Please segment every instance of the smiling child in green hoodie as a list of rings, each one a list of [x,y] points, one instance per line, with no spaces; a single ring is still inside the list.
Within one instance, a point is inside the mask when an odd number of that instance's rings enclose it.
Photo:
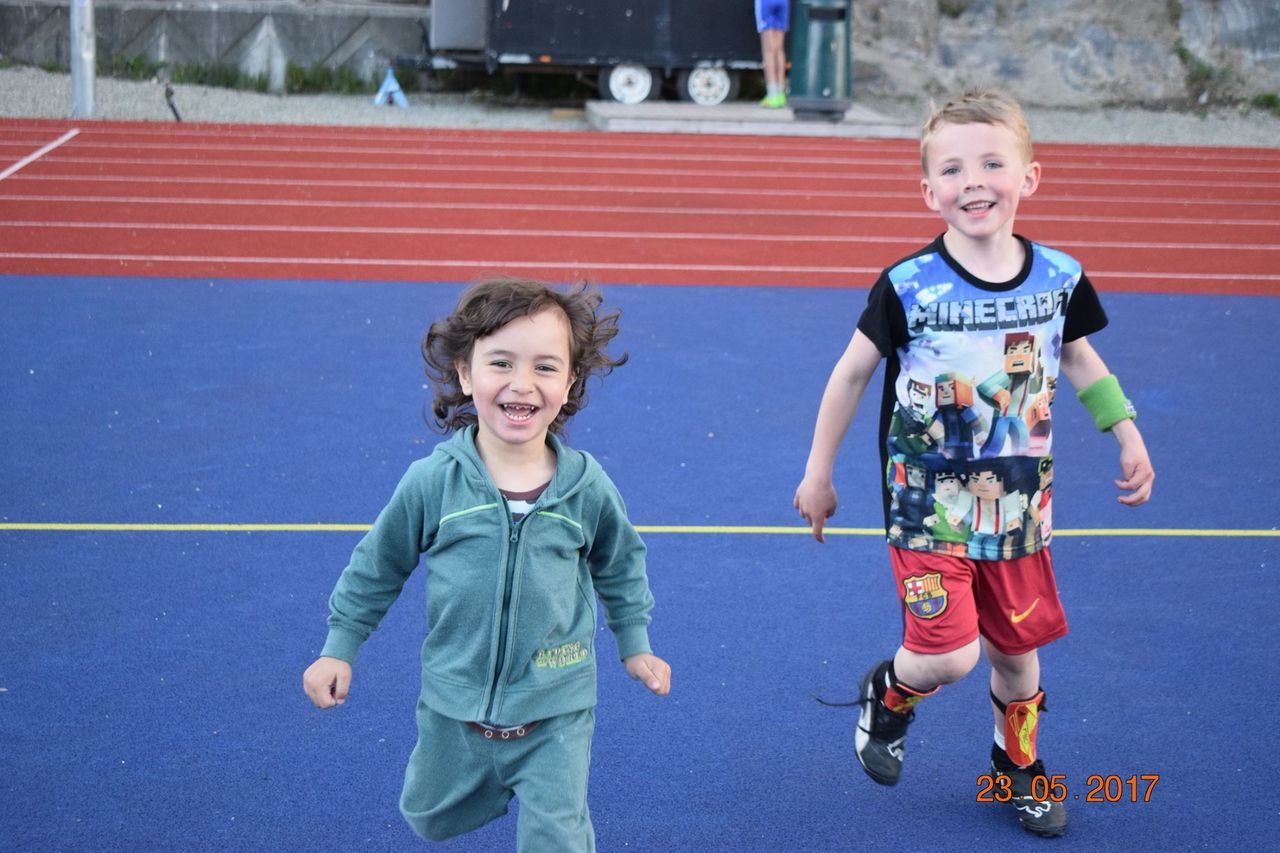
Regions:
[[[571,449],[557,436],[585,402],[586,383],[593,374],[605,375],[627,358],[611,359],[604,349],[617,333],[617,312],[600,314],[601,296],[588,288],[560,291],[536,282],[502,279],[477,284],[464,292],[453,315],[432,325],[421,348],[437,394],[432,409],[440,428],[454,433],[428,457],[412,464],[368,534],[359,542],[330,599],[329,634],[320,656],[303,675],[304,690],[318,708],[331,708],[346,700],[357,650],[379,623],[421,559],[427,570],[428,632],[422,648],[422,684],[417,713],[419,738],[408,764],[399,808],[420,836],[438,841],[471,831],[506,813],[511,798],[519,797],[519,851],[594,851],[595,841],[587,803],[587,781],[596,697],[595,638],[598,595],[628,673],[659,696],[670,692],[670,665],[650,652],[647,629],[653,604],[645,569],[645,546],[627,518],[621,497],[603,469],[589,454]]]

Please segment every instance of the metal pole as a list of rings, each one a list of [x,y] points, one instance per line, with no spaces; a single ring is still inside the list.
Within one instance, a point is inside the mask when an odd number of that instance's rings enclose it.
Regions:
[[[72,118],[93,118],[95,110],[96,41],[92,0],[71,0],[70,11],[70,57],[73,101]]]

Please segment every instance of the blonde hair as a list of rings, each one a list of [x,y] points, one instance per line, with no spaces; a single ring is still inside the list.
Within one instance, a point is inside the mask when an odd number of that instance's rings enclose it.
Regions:
[[[922,129],[920,147],[922,168],[927,172],[927,151],[929,143],[944,125],[985,124],[1005,127],[1015,135],[1021,153],[1029,164],[1034,159],[1029,125],[1019,103],[1001,91],[990,89],[977,89],[964,92],[948,101],[941,108],[935,108]]]

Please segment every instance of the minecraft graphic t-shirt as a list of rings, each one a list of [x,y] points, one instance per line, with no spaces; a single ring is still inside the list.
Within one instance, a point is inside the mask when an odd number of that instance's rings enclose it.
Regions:
[[[871,290],[858,327],[888,359],[880,423],[881,456],[885,472],[885,525],[891,545],[986,560],[1010,559],[1035,552],[1049,543],[1052,529],[1052,414],[1063,344],[1100,330],[1108,322],[1093,288],[1078,262],[1066,254],[1018,237],[1025,249],[1024,267],[1012,281],[993,283],[976,279],[950,257],[941,238],[884,270]]]

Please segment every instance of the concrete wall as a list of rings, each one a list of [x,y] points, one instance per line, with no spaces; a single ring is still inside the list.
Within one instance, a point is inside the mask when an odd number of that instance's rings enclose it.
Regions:
[[[417,24],[428,22],[429,8],[411,3],[306,2],[302,0],[261,0],[257,2],[193,2],[189,0],[93,0],[98,59],[145,57],[156,63],[176,63],[234,67],[249,76],[265,75],[271,91],[284,91],[285,65],[348,67],[366,79],[375,81],[396,56],[414,56],[422,54],[422,31]],[[69,0],[0,0],[0,57],[25,64],[69,66]]]

